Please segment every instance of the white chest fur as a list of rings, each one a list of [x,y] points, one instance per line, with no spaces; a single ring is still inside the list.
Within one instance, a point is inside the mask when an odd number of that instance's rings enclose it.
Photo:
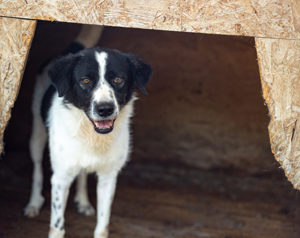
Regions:
[[[85,169],[89,172],[100,172],[104,173],[110,171],[119,171],[126,161],[129,153],[130,138],[129,127],[130,120],[133,110],[133,105],[134,99],[129,102],[120,112],[115,122],[114,128],[112,132],[108,134],[100,134],[95,131],[92,124],[83,111],[71,105],[66,106],[62,104],[62,99],[55,95],[49,114],[48,120],[49,128],[49,138],[52,167],[60,166],[63,170],[68,169],[76,170]]]

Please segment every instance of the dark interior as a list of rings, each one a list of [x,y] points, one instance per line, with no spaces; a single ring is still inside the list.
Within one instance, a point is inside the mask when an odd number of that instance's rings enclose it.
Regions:
[[[153,66],[154,74],[148,86],[149,96],[140,95],[135,107],[135,115],[132,121],[133,151],[130,161],[120,175],[113,209],[110,229],[112,238],[124,237],[187,238],[208,237],[237,238],[280,237],[285,238],[300,237],[300,199],[298,193],[286,179],[281,168],[272,155],[270,148],[267,128],[268,124],[268,112],[262,97],[256,52],[253,38],[160,31],[106,27],[102,37],[98,45],[136,54]],[[76,36],[80,29],[80,24],[39,22],[30,52],[21,87],[5,136],[5,153],[0,163],[0,238],[47,237],[49,215],[50,187],[49,182],[51,174],[47,150],[44,161],[46,202],[39,216],[33,219],[23,218],[22,211],[29,198],[32,167],[28,149],[31,126],[31,100],[35,77],[39,68],[46,60],[58,56]],[[73,192],[71,192],[66,213],[66,227],[67,237],[92,237],[96,217],[83,217],[76,213],[73,204]],[[89,184],[91,201],[95,205],[96,198],[95,187],[95,178],[91,174]]]

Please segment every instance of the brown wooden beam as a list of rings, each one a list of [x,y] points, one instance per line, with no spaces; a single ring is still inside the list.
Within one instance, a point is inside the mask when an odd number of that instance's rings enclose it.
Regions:
[[[7,123],[10,118],[10,113],[18,93],[28,54],[33,37],[36,25],[36,21],[32,20],[23,20],[10,18],[0,17],[0,154],[3,149],[3,134]]]
[[[232,0],[228,1],[216,0],[197,1],[193,0],[164,0],[160,1],[154,0],[122,0],[118,1],[108,0],[45,0],[41,1],[31,0],[12,0],[8,1],[0,1],[0,16],[4,16],[55,21],[71,22],[126,27],[190,32],[233,35],[240,35],[262,37],[288,39],[300,39],[300,2],[297,0],[267,0],[263,1],[259,0]]]
[[[263,93],[265,100],[269,110],[270,120],[269,129],[269,133],[272,151],[284,170],[287,177],[291,181],[295,188],[300,189],[300,40],[290,40],[264,39],[256,39],[256,45],[260,70]]]

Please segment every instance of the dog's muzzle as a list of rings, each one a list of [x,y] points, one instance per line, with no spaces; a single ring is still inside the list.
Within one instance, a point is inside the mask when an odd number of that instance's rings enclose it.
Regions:
[[[93,113],[96,114],[96,118],[98,119],[92,119],[96,132],[103,134],[106,134],[112,131],[113,129],[115,119],[114,117],[115,109],[115,105],[112,103],[108,103],[110,102],[106,103],[103,103],[95,105],[94,104],[94,108]]]

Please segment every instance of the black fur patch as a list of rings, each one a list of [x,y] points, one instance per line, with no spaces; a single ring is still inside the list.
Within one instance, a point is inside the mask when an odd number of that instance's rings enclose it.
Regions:
[[[64,53],[63,51],[62,55],[66,55],[70,53],[72,53],[73,54],[78,52],[84,49],[84,47],[81,43],[74,41],[74,43],[73,41],[65,51],[64,49]]]
[[[52,206],[53,209],[55,213],[56,212],[56,208],[57,210],[56,205],[53,201]]]
[[[41,113],[44,123],[46,123],[47,115],[50,108],[54,93],[56,92],[55,87],[51,85],[47,90],[42,100],[41,109]],[[73,54],[78,52],[84,49],[84,47],[81,43],[73,41],[69,46],[62,54],[62,56],[65,56],[71,53]],[[53,59],[43,62],[45,63],[41,65],[38,72],[41,75],[45,68]]]
[[[52,101],[54,95],[56,91],[54,86],[52,84],[47,90],[42,100],[41,109],[41,115],[44,122],[47,127],[47,125],[46,120],[48,116],[48,112],[50,108]]]
[[[58,228],[59,224],[61,220],[61,218],[58,218],[56,221],[55,226],[54,224],[55,228],[59,229]]]

